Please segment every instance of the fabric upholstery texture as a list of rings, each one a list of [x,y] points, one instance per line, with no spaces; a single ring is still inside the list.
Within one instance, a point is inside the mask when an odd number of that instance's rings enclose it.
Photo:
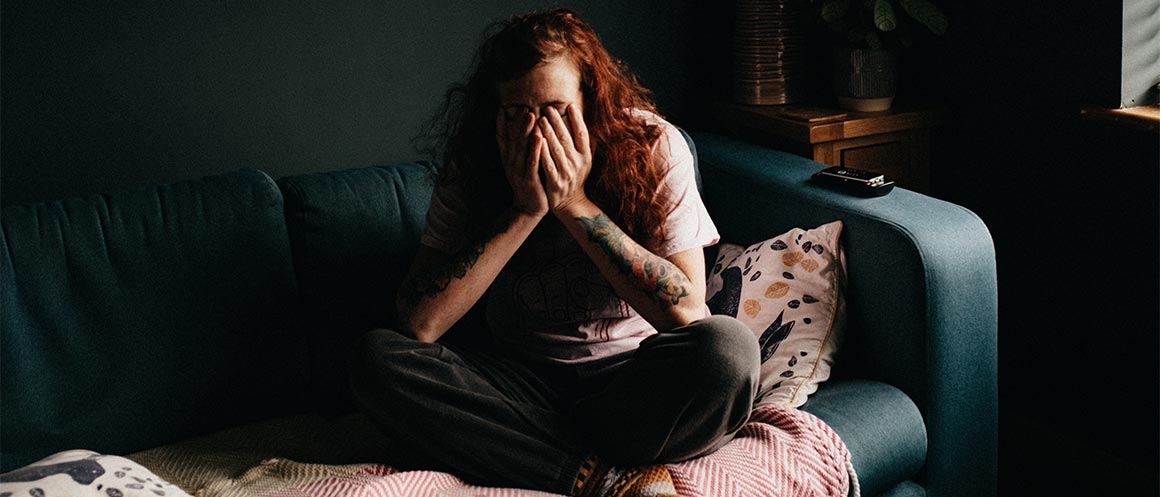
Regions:
[[[0,423],[5,469],[21,466],[58,451],[81,447],[104,453],[127,453],[257,419],[302,409],[301,385],[306,377],[303,337],[298,326],[296,289],[279,193],[271,179],[255,169],[236,172],[154,188],[3,208],[0,236],[0,311],[2,365]]]
[[[914,403],[901,391],[887,384],[865,380],[835,380],[823,385],[801,409],[827,422],[842,439],[850,450],[863,495],[876,495],[917,474],[925,461],[927,450],[927,439],[922,417]]]
[[[916,403],[925,421],[929,440],[926,465],[916,481],[932,495],[994,495],[997,490],[997,285],[994,247],[988,229],[975,214],[962,207],[899,188],[881,198],[863,198],[843,194],[809,183],[809,177],[824,166],[817,162],[723,136],[695,132],[706,203],[724,239],[746,245],[794,227],[816,225],[840,218],[845,224],[845,247],[848,267],[847,308],[847,334],[833,371],[834,377],[858,377],[895,385]]]
[[[348,385],[349,363],[356,338],[372,329],[390,326],[394,320],[394,295],[414,256],[434,185],[435,165],[425,162],[300,175],[279,179],[278,184],[285,197],[285,213],[309,336],[311,372],[311,394],[319,411],[331,417],[353,411]]]
[[[924,497],[928,495],[925,489],[913,481],[907,480],[897,484],[886,491],[878,495],[878,497]]]

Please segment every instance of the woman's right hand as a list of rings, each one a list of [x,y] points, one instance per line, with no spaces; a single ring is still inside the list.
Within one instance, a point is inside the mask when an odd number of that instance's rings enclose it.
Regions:
[[[518,212],[542,218],[549,210],[548,200],[542,183],[539,169],[540,157],[546,145],[544,139],[532,132],[535,127],[535,115],[529,111],[523,112],[518,118],[509,119],[501,108],[496,115],[496,141],[506,178],[513,191],[513,207]]]

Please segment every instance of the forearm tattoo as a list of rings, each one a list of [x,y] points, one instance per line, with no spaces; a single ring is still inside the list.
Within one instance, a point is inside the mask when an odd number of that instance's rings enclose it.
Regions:
[[[432,268],[427,272],[418,274],[405,283],[400,290],[400,295],[405,306],[406,312],[410,312],[422,299],[433,297],[443,292],[454,280],[466,277],[468,271],[476,264],[483,253],[486,245],[499,234],[507,231],[511,224],[512,216],[508,214],[500,217],[477,237],[477,242],[466,247],[453,255],[445,262]]]
[[[675,306],[684,298],[688,296],[691,283],[683,272],[669,261],[650,252],[631,239],[609,218],[603,213],[591,218],[580,217],[576,218],[586,232],[590,241],[596,243],[618,269],[623,274],[632,280],[643,283],[645,287],[651,288],[651,297],[663,306]]]

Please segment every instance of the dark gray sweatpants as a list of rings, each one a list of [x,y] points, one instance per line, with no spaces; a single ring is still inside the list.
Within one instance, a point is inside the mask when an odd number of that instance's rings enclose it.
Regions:
[[[581,367],[532,366],[491,350],[422,343],[385,328],[368,333],[358,348],[351,382],[357,404],[368,414],[393,444],[385,449],[391,460],[385,462],[400,469],[446,470],[474,484],[528,488],[567,494],[585,457],[594,453],[623,466],[686,460],[713,452],[729,441],[748,419],[759,382],[759,351],[753,333],[736,319],[715,316],[647,338],[635,352]]]

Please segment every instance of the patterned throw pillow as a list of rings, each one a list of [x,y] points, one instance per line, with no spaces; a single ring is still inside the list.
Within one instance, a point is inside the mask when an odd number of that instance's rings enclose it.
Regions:
[[[746,247],[723,243],[707,283],[708,304],[712,313],[735,316],[754,332],[761,347],[761,384],[757,403],[801,406],[823,381],[827,379],[845,322],[845,261],[839,241],[843,225],[840,220],[809,230],[797,228],[774,238]]]
[[[9,497],[191,497],[181,489],[161,479],[147,469],[124,457],[100,454],[85,450],[72,450],[57,453],[24,467],[0,475],[0,496]]]

